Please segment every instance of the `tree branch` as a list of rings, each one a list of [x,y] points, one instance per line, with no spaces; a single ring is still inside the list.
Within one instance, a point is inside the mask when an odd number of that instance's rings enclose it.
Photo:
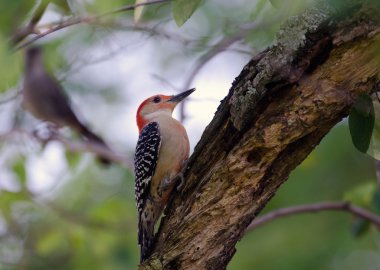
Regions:
[[[313,213],[323,211],[345,211],[350,213],[354,215],[367,220],[374,224],[380,228],[380,216],[376,215],[371,212],[359,207],[353,205],[349,202],[323,202],[313,204],[303,205],[279,209],[257,218],[246,228],[246,233],[259,227],[266,223],[275,219],[292,215],[303,213]]]
[[[302,162],[334,125],[346,116],[360,94],[372,92],[379,79],[380,69],[379,45],[380,27],[375,9],[361,7],[355,1],[355,9],[351,7],[352,1],[346,1],[347,11],[341,9],[340,17],[333,17],[333,10],[328,6],[315,7],[287,21],[279,33],[276,44],[251,60],[235,80],[228,94],[219,107],[212,122],[208,126],[189,161],[185,184],[182,194],[176,194],[166,209],[166,216],[162,219],[151,256],[141,265],[139,269],[225,269],[235,252],[235,244],[244,234],[246,229],[287,178],[292,170]]]
[[[57,133],[53,133],[44,138],[32,131],[32,133],[22,129],[13,129],[5,133],[0,134],[0,140],[5,140],[12,139],[18,135],[23,135],[36,140],[43,144],[45,144],[51,141],[56,141],[60,142],[64,146],[67,151],[80,153],[89,152],[106,158],[116,163],[118,163],[124,166],[130,170],[133,170],[133,164],[132,160],[125,156],[117,153],[99,144],[89,141],[82,141],[78,142],[76,141],[70,140]]]
[[[164,3],[172,0],[152,0],[149,1],[132,5],[128,5],[114,10],[110,11],[97,15],[93,15],[81,18],[77,18],[73,17],[66,20],[58,23],[51,27],[50,29],[38,34],[27,41],[24,42],[15,47],[16,51],[26,47],[30,45],[36,41],[50,34],[62,29],[75,25],[82,23],[92,23],[104,17],[127,11],[133,10],[138,7],[150,5]],[[30,31],[27,33],[23,33],[24,36],[35,33],[34,28],[29,30],[30,27],[25,30],[21,30],[17,32],[21,32]]]
[[[1,105],[2,105],[14,100],[20,95],[21,91],[19,90],[11,90],[1,95],[0,104]]]
[[[279,17],[271,19],[267,21],[260,21],[256,22],[246,25],[234,34],[230,36],[225,37],[213,46],[212,45],[211,49],[199,58],[193,67],[184,83],[183,87],[179,91],[183,91],[189,89],[196,76],[197,76],[204,66],[214,58],[221,53],[225,51],[231,46],[237,42],[242,39],[249,33],[255,30],[260,28],[264,28],[270,25],[277,23],[284,18]],[[180,114],[180,120],[182,123],[185,118],[185,109],[186,101],[179,104]]]

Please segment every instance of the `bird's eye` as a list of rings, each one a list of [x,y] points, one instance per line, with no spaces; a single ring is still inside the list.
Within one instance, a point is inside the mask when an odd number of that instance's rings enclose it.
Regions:
[[[155,103],[159,103],[161,101],[161,97],[159,96],[157,96],[153,98],[153,102]]]

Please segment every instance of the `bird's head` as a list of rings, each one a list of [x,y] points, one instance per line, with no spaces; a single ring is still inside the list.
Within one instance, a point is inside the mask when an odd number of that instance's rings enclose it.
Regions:
[[[139,131],[141,131],[144,126],[148,123],[150,118],[152,118],[157,114],[162,114],[162,113],[171,115],[175,107],[183,100],[193,92],[195,91],[195,88],[188,90],[176,95],[169,96],[160,94],[152,96],[143,101],[138,108],[136,118]]]

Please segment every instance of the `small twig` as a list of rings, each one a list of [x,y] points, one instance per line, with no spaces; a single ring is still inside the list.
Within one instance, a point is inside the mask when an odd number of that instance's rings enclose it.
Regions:
[[[157,80],[161,83],[167,86],[173,90],[177,92],[179,91],[179,88],[174,85],[168,81],[168,80],[161,76],[157,74],[152,74],[152,77]]]
[[[11,38],[11,43],[15,45],[16,45],[20,42],[26,37],[30,34],[36,33],[35,27],[38,22],[39,22],[45,11],[47,7],[49,2],[47,1],[41,1],[38,5],[30,21],[27,26],[15,32],[15,33]]]
[[[262,216],[257,218],[247,227],[246,232],[255,229],[260,226],[272,220],[282,217],[303,213],[312,213],[329,210],[330,211],[344,211],[352,213],[354,215],[367,220],[374,224],[380,228],[380,216],[376,215],[369,211],[359,207],[353,205],[349,202],[321,202],[323,203],[318,203],[285,208],[274,211]]]
[[[84,22],[84,20],[79,18],[71,18],[66,21],[62,22],[59,24],[44,32],[38,34],[32,38],[25,42],[15,47],[15,51],[22,49],[30,45],[36,41],[52,33],[67,27],[71,26]]]
[[[275,23],[281,20],[283,18],[279,17],[280,18],[274,18],[270,20],[266,21],[262,21],[254,22],[248,25],[241,27],[241,29],[231,36],[224,37],[207,52],[199,58],[197,62],[192,69],[184,84],[182,88],[183,90],[188,89],[197,75],[204,66],[212,59],[216,56],[225,51],[232,45],[238,41],[244,38],[248,33],[257,29],[262,28]],[[180,118],[182,122],[184,115],[184,109],[185,103],[180,103]]]
[[[61,82],[65,81],[65,80],[73,74],[75,74],[82,70],[83,68],[98,64],[109,60],[113,57],[120,53],[120,51],[124,49],[127,45],[126,45],[114,50],[113,50],[95,59],[87,59],[90,57],[86,56],[87,60],[83,60],[76,58],[73,62],[79,63],[75,67],[73,63],[68,63],[68,69],[64,73],[60,75],[58,81]]]
[[[82,23],[90,23],[104,17],[123,12],[133,10],[138,7],[162,3],[171,1],[169,0],[152,0],[149,1],[132,5],[128,5],[114,10],[103,13],[98,15],[94,15],[81,18],[70,18],[67,20],[59,23],[54,26],[48,30],[44,32],[38,34],[29,40],[17,46],[16,46],[15,50],[19,50],[28,46],[34,42],[52,33],[65,28]]]
[[[127,11],[133,10],[138,7],[143,6],[158,4],[171,1],[172,0],[150,0],[152,1],[148,1],[126,6],[98,15],[96,18],[99,18],[115,14]]]
[[[58,141],[64,145],[65,149],[71,152],[77,152],[81,153],[86,152],[90,152],[95,154],[106,158],[122,165],[126,167],[131,170],[133,169],[133,163],[130,159],[123,155],[121,155],[99,144],[95,143],[91,141],[83,141],[79,142],[70,140],[62,136],[57,133],[53,134],[46,138],[42,138],[36,134],[27,131],[22,129],[13,129],[5,133],[0,134],[0,140],[5,140],[9,139],[14,138],[15,135],[25,135],[28,137],[35,139],[41,143],[45,144],[50,141]]]
[[[104,157],[116,163],[119,163],[127,167],[128,169],[133,170],[133,162],[125,156],[116,153],[100,144],[89,141],[82,141],[80,142],[72,141],[58,134],[54,134],[47,140],[39,140],[43,142],[54,141],[52,140],[58,141],[63,144],[65,148],[69,151],[74,152],[88,152],[93,153],[102,157]]]
[[[202,55],[194,67],[193,67],[192,71],[186,81],[185,81],[183,89],[188,89],[195,77],[204,66],[206,64],[212,59],[216,56],[222,52],[226,51],[229,47],[238,41],[244,38],[249,32],[262,28],[269,26],[267,25],[272,25],[280,21],[283,18],[275,18],[271,20],[265,21],[254,22],[248,25],[243,26],[239,31],[230,36],[225,37],[212,47],[209,51]]]
[[[380,100],[378,92],[376,90],[375,94],[378,102],[380,102]]]
[[[12,91],[12,93],[8,93],[8,92],[5,94],[1,96],[8,96],[1,99],[0,100],[0,105],[3,104],[7,103],[17,98],[21,92],[20,90],[15,90],[17,91]]]

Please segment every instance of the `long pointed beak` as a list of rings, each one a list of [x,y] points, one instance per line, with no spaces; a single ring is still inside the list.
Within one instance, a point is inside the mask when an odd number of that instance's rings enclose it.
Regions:
[[[179,94],[173,96],[169,99],[166,101],[170,102],[180,103],[178,102],[180,102],[188,96],[195,91],[195,88],[191,88],[193,89],[190,89]]]

